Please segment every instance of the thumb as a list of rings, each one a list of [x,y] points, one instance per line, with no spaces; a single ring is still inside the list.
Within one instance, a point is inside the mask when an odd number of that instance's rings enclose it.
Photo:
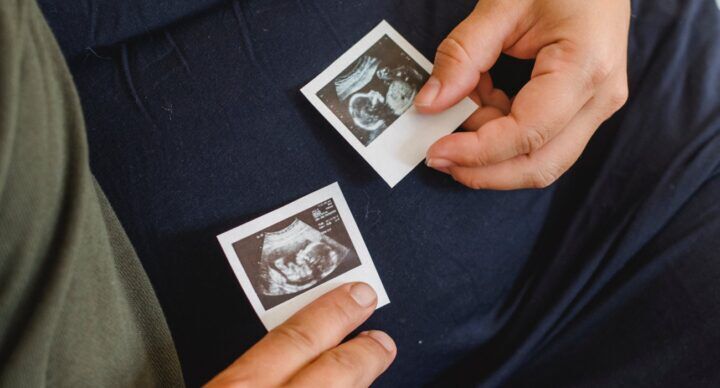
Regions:
[[[503,48],[504,42],[511,33],[518,7],[505,5],[503,1],[480,1],[473,12],[448,35],[438,47],[432,75],[418,94],[414,104],[421,113],[437,113],[452,107],[472,92],[478,84],[481,73],[487,72],[497,60]]]

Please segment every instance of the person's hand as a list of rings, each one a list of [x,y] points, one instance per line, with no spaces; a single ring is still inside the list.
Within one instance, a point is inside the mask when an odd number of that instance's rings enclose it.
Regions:
[[[498,189],[543,188],[551,184],[574,164],[598,127],[625,103],[628,95],[627,78],[627,51],[630,10],[630,0],[481,0],[471,15],[453,30],[438,48],[432,77],[418,94],[414,104],[421,113],[438,113],[452,106],[468,95],[482,107],[463,124],[468,131],[448,135],[437,142],[428,150],[426,163],[437,170],[450,174],[459,182],[476,189]],[[511,101],[502,91],[495,89],[488,72],[502,52],[520,59],[536,59],[531,79]]]
[[[367,387],[390,366],[396,355],[396,348],[392,339],[385,333],[378,331],[364,332],[344,343],[340,344],[343,339],[367,319],[373,312],[377,303],[377,296],[371,287],[363,283],[345,284],[326,294],[304,308],[283,324],[274,329],[226,369],[208,383],[206,387]]]

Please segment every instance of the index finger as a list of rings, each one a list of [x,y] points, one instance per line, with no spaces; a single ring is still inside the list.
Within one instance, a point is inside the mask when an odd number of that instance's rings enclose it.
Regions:
[[[387,334],[378,331],[362,332],[355,338],[322,354],[319,358],[302,370],[290,380],[287,387],[308,387],[317,386],[320,381],[323,386],[334,387],[369,387],[389,366],[395,358],[397,350],[393,340]]]
[[[341,286],[319,298],[301,310],[283,324],[274,329],[236,361],[232,367],[247,373],[264,373],[253,376],[252,383],[274,385],[285,381],[325,351],[336,346],[371,315],[377,303],[377,295],[369,285],[362,283],[354,283]]]
[[[525,85],[514,99],[509,115],[487,122],[476,131],[452,134],[440,140],[432,146],[428,152],[428,159],[439,159],[446,160],[457,166],[474,167],[497,163],[519,155],[533,153],[562,130],[593,96],[599,82],[604,78],[591,70],[596,64],[588,63],[589,58],[574,50],[570,43],[559,42],[544,48],[538,54],[531,80]]]

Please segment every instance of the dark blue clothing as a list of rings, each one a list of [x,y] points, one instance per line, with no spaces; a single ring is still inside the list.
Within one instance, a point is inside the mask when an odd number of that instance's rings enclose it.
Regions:
[[[266,333],[244,296],[214,236],[338,180],[393,303],[378,311],[363,327],[387,330],[400,348],[396,362],[378,382],[377,386],[459,385],[574,386],[715,386],[720,383],[720,162],[720,14],[713,0],[634,1],[630,45],[630,102],[601,127],[576,166],[550,189],[507,192],[473,191],[459,186],[450,178],[421,165],[392,190],[302,96],[298,90],[384,18],[430,59],[440,41],[474,6],[473,0],[289,0],[162,2],[127,1],[119,7],[109,0],[78,3],[40,0],[68,58],[84,107],[94,172],[132,240],[155,287],[170,326],[189,386],[207,381]],[[527,79],[532,64],[503,58],[493,71],[498,84],[512,93]]]

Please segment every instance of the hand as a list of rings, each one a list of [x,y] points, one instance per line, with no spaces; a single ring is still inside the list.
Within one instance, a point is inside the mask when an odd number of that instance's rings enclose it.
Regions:
[[[385,333],[378,331],[364,332],[343,344],[339,343],[372,314],[377,303],[377,296],[370,286],[362,283],[344,285],[326,294],[307,306],[283,324],[271,331],[255,345],[205,386],[210,387],[367,387],[382,373],[386,370],[395,358],[396,350],[393,340]]]
[[[630,0],[481,0],[470,16],[454,29],[438,48],[432,76],[417,96],[415,103],[419,111],[425,113],[438,113],[452,106],[468,95],[481,106],[463,125],[468,131],[448,135],[434,144],[427,153],[427,165],[452,176],[458,181],[474,189],[498,189],[543,188],[551,184],[574,164],[598,127],[625,103],[628,95],[627,78],[627,48],[630,13]],[[502,52],[520,59],[536,59],[531,79],[512,100],[495,87],[488,72]]]

